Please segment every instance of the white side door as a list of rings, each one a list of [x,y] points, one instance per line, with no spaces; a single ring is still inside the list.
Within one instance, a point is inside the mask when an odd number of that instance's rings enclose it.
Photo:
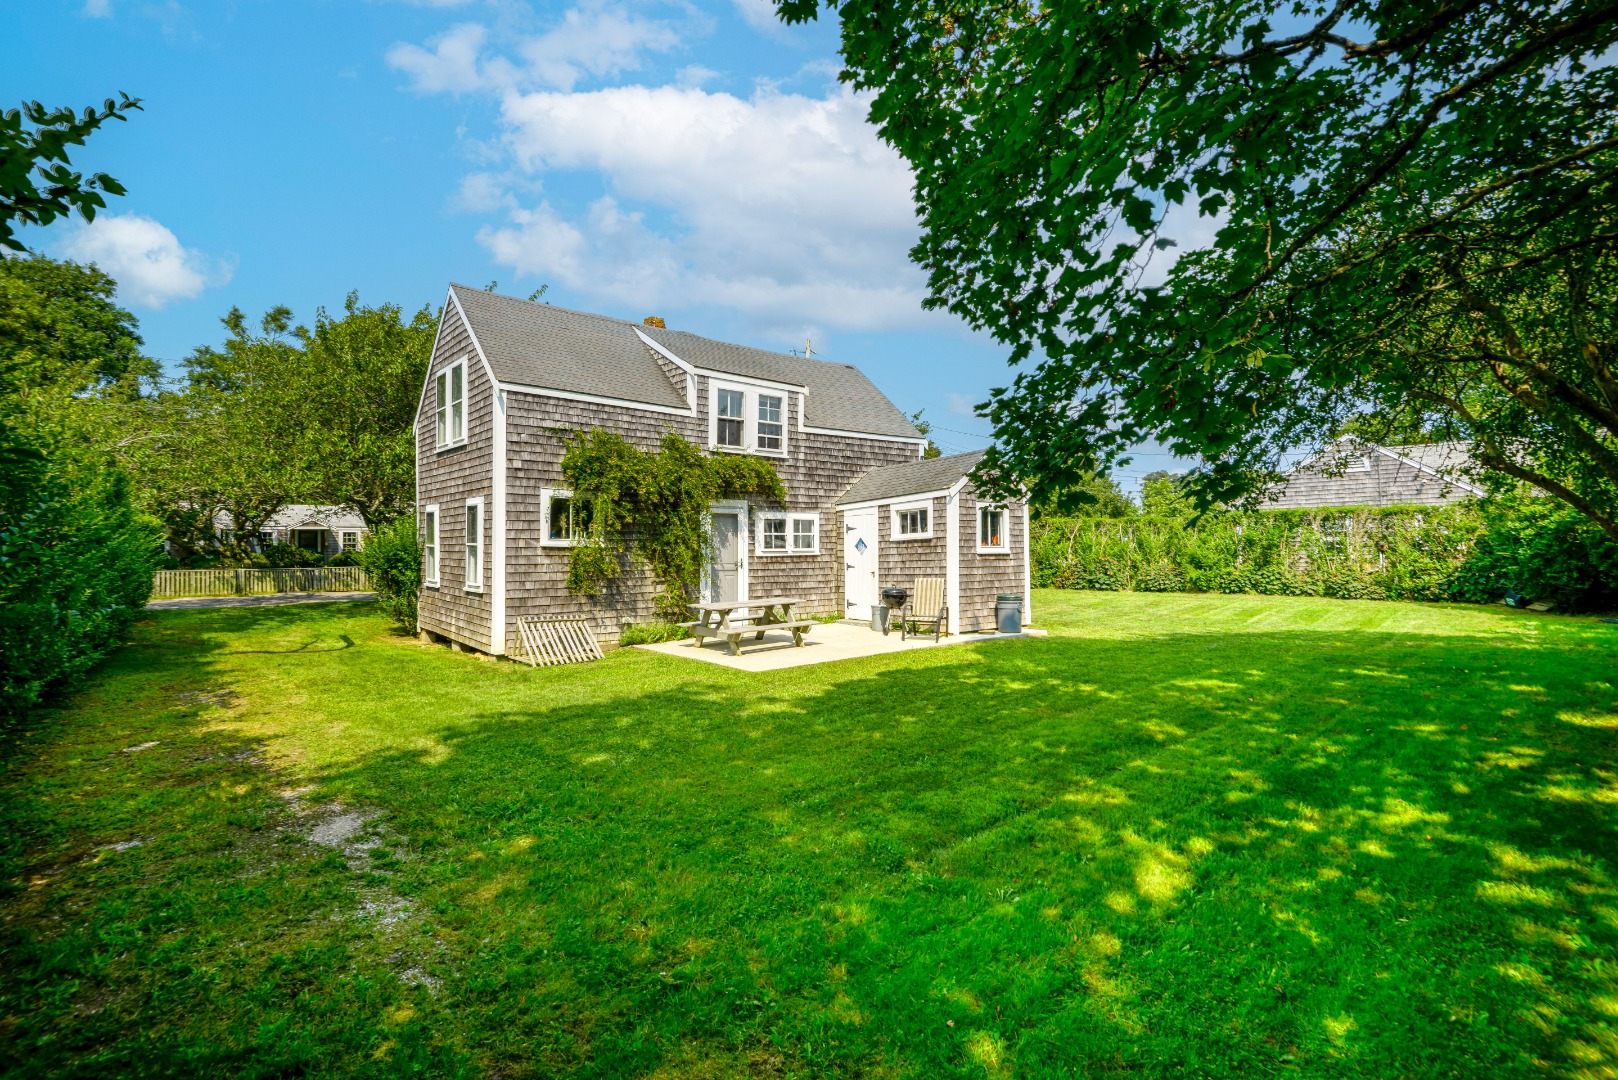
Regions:
[[[870,509],[844,512],[845,614],[848,619],[869,620],[878,596],[877,573],[877,509]]]

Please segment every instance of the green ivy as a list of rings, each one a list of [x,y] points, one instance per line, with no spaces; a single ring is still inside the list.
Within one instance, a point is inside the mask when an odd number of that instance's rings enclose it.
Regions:
[[[673,432],[665,434],[657,451],[642,451],[618,435],[597,429],[572,435],[561,465],[564,478],[584,514],[583,538],[571,549],[567,586],[576,595],[596,595],[638,560],[646,565],[663,588],[655,600],[659,616],[671,622],[685,615],[685,605],[695,599],[712,553],[709,508],[715,502],[749,496],[782,503],[787,495],[772,466],[760,458],[741,455],[707,455]]]

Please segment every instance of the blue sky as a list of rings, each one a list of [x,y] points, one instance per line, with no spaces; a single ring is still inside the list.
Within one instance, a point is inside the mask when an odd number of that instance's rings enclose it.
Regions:
[[[765,0],[667,4],[604,0],[548,4],[498,0],[370,2],[79,0],[6,6],[0,21],[12,61],[0,75],[0,101],[86,106],[122,90],[143,99],[146,111],[93,137],[74,165],[113,173],[130,189],[97,221],[23,233],[24,242],[55,255],[96,261],[122,281],[121,300],[139,315],[150,353],[171,362],[221,335],[218,319],[234,304],[252,315],[284,302],[303,320],[357,289],[363,301],[437,306],[450,280],[524,296],[547,283],[547,301],[626,318],[662,315],[671,327],[774,349],[801,348],[809,337],[818,355],[858,364],[907,412],[923,408],[948,452],[985,446],[988,429],[970,407],[1010,377],[1002,349],[947,314],[923,312],[924,279],[905,256],[917,233],[906,167],[865,122],[865,104],[838,85],[835,26],[782,27]],[[1169,464],[1167,457],[1142,457],[1126,474]]]

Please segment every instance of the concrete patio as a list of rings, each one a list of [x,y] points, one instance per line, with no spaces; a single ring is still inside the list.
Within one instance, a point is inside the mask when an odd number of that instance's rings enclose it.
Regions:
[[[707,662],[737,670],[761,672],[917,650],[1045,636],[1045,631],[1027,627],[1022,634],[974,633],[946,636],[936,644],[931,635],[902,639],[897,629],[885,636],[862,621],[842,621],[817,626],[806,633],[803,647],[794,647],[790,632],[766,630],[763,640],[756,640],[751,634],[744,638],[740,656],[731,656],[727,645],[722,641],[699,647],[695,639],[633,646],[640,649]]]

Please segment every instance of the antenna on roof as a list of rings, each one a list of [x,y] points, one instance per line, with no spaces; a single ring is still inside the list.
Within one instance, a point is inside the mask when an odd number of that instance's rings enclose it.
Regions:
[[[805,358],[812,358],[812,339],[806,338],[806,344],[804,354]]]

